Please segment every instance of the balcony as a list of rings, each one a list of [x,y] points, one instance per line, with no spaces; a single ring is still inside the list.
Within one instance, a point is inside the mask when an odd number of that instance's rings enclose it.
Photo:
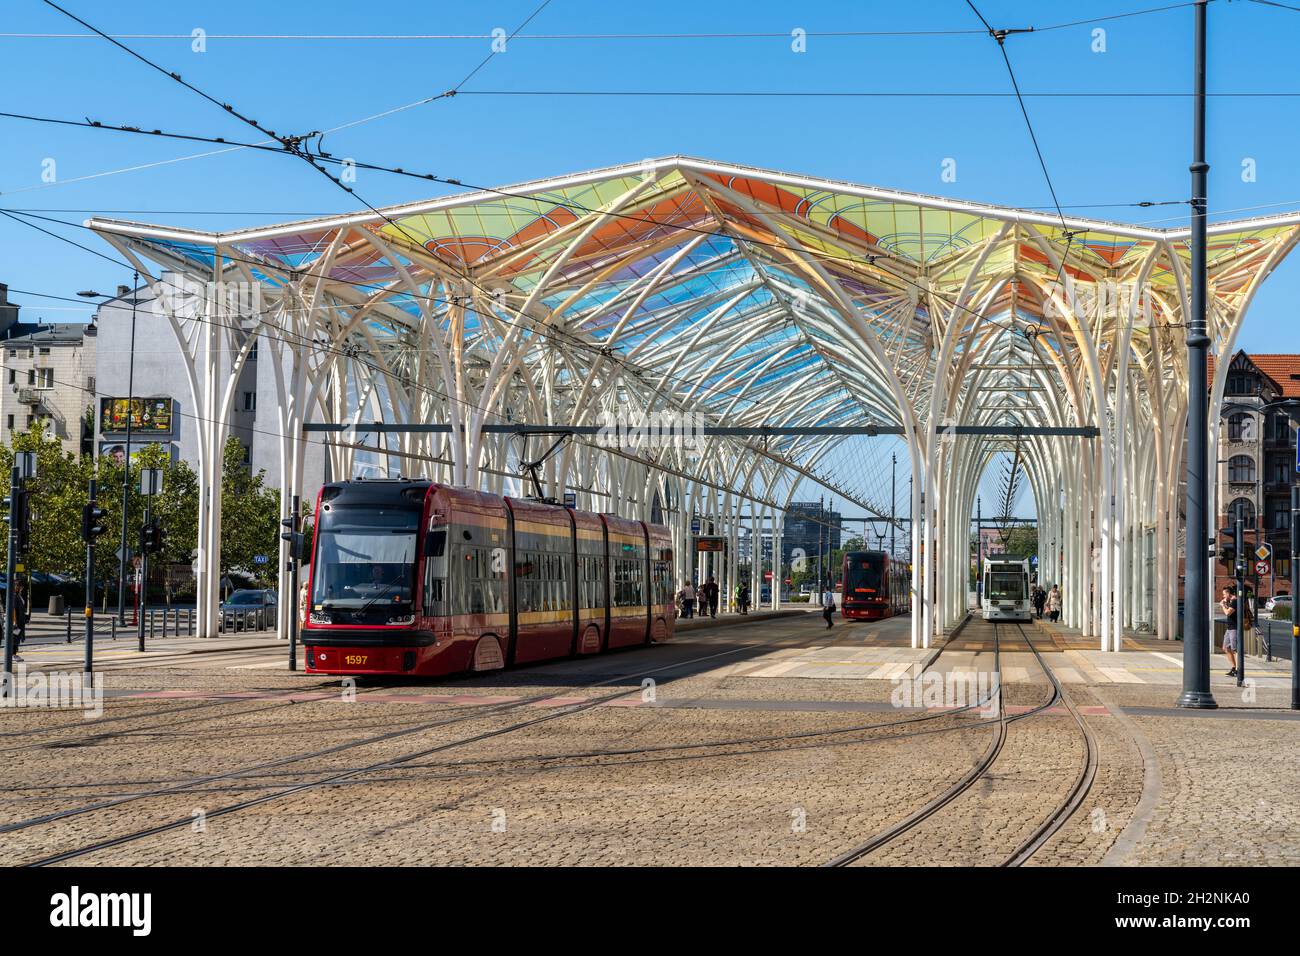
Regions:
[[[35,406],[41,404],[42,398],[40,391],[33,387],[22,387],[17,389],[16,388],[18,401],[22,405]]]

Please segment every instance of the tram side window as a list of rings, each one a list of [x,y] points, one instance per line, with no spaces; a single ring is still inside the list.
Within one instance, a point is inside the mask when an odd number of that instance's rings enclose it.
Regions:
[[[425,571],[423,605],[425,616],[441,616],[447,614],[446,601],[446,582],[447,570],[446,543],[446,528],[441,528],[427,533],[425,543]]]
[[[492,549],[457,544],[455,551],[456,576],[451,583],[453,614],[489,614],[502,613],[505,609],[504,569],[493,569]]]
[[[571,610],[570,573],[570,560],[567,553],[545,550],[517,551],[515,564],[516,588],[520,612],[562,611]]]
[[[588,609],[604,607],[603,579],[604,573],[604,560],[600,555],[578,555],[578,583],[579,603],[581,608]]]
[[[674,599],[674,590],[672,564],[672,549],[657,549],[653,569],[654,578],[652,600],[655,605],[661,605],[672,604]]]
[[[644,562],[636,559],[619,557],[611,560],[613,575],[613,605],[620,607],[638,606],[644,604],[644,579],[645,575]]]

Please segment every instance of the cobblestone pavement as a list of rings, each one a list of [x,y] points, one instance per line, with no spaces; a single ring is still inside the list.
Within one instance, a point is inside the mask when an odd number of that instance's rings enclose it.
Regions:
[[[173,822],[174,828],[77,857],[74,862],[108,865],[329,864],[822,864],[906,816],[964,774],[986,750],[996,722],[978,714],[896,707],[897,681],[860,678],[754,676],[756,663],[873,644],[860,627],[823,631],[820,620],[798,617],[693,632],[668,645],[463,679],[363,682],[354,689],[336,679],[183,660],[111,671],[103,719],[89,721],[72,712],[23,709],[0,711],[0,739],[9,785],[0,800],[0,829],[14,861],[33,861]],[[1032,865],[1298,862],[1300,840],[1295,797],[1300,725],[1259,707],[1277,707],[1272,689],[1227,718],[1165,713],[1173,699],[1164,685],[1065,686],[1097,739],[1098,775],[1081,807],[1030,861]],[[1063,707],[1009,723],[1005,747],[988,774],[940,813],[860,862],[866,865],[998,863],[1049,815],[1073,785],[1083,754],[1082,737]],[[1007,711],[1019,714],[1049,698],[1042,674],[1004,684]],[[871,625],[881,644],[898,648],[905,619]],[[276,797],[232,812],[222,809],[272,795]]]

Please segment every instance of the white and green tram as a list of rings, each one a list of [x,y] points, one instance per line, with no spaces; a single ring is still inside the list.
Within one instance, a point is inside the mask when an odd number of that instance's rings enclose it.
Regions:
[[[1005,555],[990,555],[985,560],[982,591],[982,615],[985,620],[998,621],[1031,621],[1032,615],[1030,585],[1030,563],[1028,559]]]

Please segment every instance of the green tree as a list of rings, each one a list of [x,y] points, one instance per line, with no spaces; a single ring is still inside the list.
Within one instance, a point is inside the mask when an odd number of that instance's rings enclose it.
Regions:
[[[226,443],[223,463],[222,548],[221,562],[223,571],[238,570],[254,577],[260,585],[269,586],[276,581],[278,564],[280,495],[278,491],[265,487],[265,471],[260,469],[255,475],[246,462],[242,444],[233,435]],[[267,564],[256,565],[253,558],[260,554],[270,557]]]
[[[15,452],[36,452],[36,476],[25,483],[30,495],[30,549],[23,563],[29,569],[79,576],[84,572],[84,545],[80,536],[82,507],[85,503],[87,483],[91,473],[88,461],[64,451],[58,438],[47,433],[44,422],[37,419],[27,431],[14,436],[12,447],[0,446],[0,489],[8,497]],[[0,559],[7,560],[8,536],[7,532],[0,536]]]

